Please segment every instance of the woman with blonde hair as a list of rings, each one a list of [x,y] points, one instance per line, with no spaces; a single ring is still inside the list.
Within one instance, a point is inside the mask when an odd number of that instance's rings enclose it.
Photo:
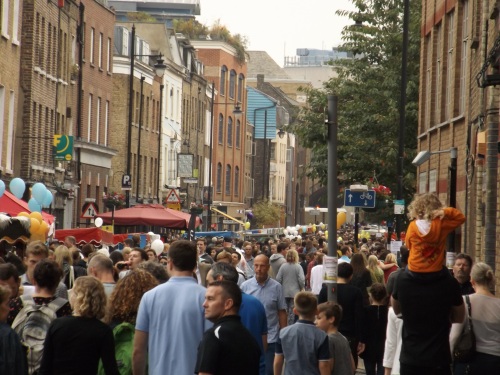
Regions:
[[[384,273],[378,264],[378,260],[377,256],[371,254],[368,258],[368,264],[367,268],[370,273],[371,279],[372,279],[372,283],[380,283],[385,285],[384,278]]]
[[[292,324],[296,321],[296,317],[293,311],[294,307],[294,298],[297,293],[304,289],[305,285],[305,279],[304,272],[298,261],[299,260],[298,253],[294,250],[288,250],[286,253],[286,263],[282,264],[275,279],[281,284],[282,284],[284,297],[285,296],[288,325]]]
[[[384,280],[386,284],[391,273],[395,272],[398,269],[396,255],[392,253],[390,253],[386,255],[385,260],[384,262],[380,261],[379,262],[379,267],[383,270],[384,274]]]
[[[84,375],[97,373],[99,360],[103,361],[103,366],[107,375],[119,375],[114,353],[108,349],[114,346],[113,334],[111,328],[101,321],[105,314],[107,298],[102,283],[94,277],[84,276],[76,279],[70,299],[73,309],[73,316],[56,319],[52,322],[46,336],[43,355],[38,375],[67,374],[79,374]]]
[[[500,374],[500,298],[496,297],[490,290],[494,290],[495,282],[495,275],[491,267],[485,263],[479,262],[472,267],[471,276],[471,283],[476,293],[464,297],[467,311],[468,309],[467,298],[469,299],[472,324],[473,331],[476,339],[476,349],[473,359],[468,363],[454,363],[454,375],[460,375],[467,374],[472,375],[495,374]],[[463,328],[464,323],[458,324],[453,324],[450,336],[451,352]]]
[[[72,289],[75,279],[74,270],[72,266],[73,262],[73,259],[71,254],[69,248],[64,245],[60,245],[55,249],[54,254],[54,260],[59,266],[63,272],[63,280],[62,280],[68,289]]]

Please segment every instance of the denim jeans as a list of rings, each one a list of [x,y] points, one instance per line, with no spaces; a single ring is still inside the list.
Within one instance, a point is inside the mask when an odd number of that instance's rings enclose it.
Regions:
[[[275,353],[275,343],[268,343],[267,349],[265,354],[266,364],[266,375],[274,375],[274,369],[273,369]]]

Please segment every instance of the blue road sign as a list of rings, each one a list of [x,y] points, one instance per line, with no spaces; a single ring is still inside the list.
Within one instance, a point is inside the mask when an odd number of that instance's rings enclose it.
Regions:
[[[363,191],[365,192],[359,191],[352,191],[349,189],[345,189],[344,196],[344,205],[346,206],[368,208],[374,208],[376,201],[376,192],[373,190]]]

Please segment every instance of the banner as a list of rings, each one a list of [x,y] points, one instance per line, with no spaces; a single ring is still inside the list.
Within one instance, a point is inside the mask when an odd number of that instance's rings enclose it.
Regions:
[[[71,161],[73,158],[73,136],[63,135],[59,134],[55,134],[53,138],[53,148],[54,160],[67,161]]]

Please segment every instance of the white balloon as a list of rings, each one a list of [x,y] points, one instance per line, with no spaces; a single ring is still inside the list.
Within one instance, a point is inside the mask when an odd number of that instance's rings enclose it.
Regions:
[[[151,244],[151,249],[153,249],[158,257],[163,251],[164,247],[164,242],[159,239],[155,239]]]
[[[298,224],[294,227],[298,230],[300,228],[302,227],[300,226],[302,225]]]
[[[98,228],[100,228],[103,224],[103,219],[98,217],[98,219],[97,217],[94,221],[95,226]]]
[[[297,238],[298,240],[302,240],[302,236],[301,235],[297,235]]]
[[[154,235],[154,232],[151,231],[147,233],[149,236]]]
[[[286,229],[282,232],[286,235],[288,235],[289,231]]]

